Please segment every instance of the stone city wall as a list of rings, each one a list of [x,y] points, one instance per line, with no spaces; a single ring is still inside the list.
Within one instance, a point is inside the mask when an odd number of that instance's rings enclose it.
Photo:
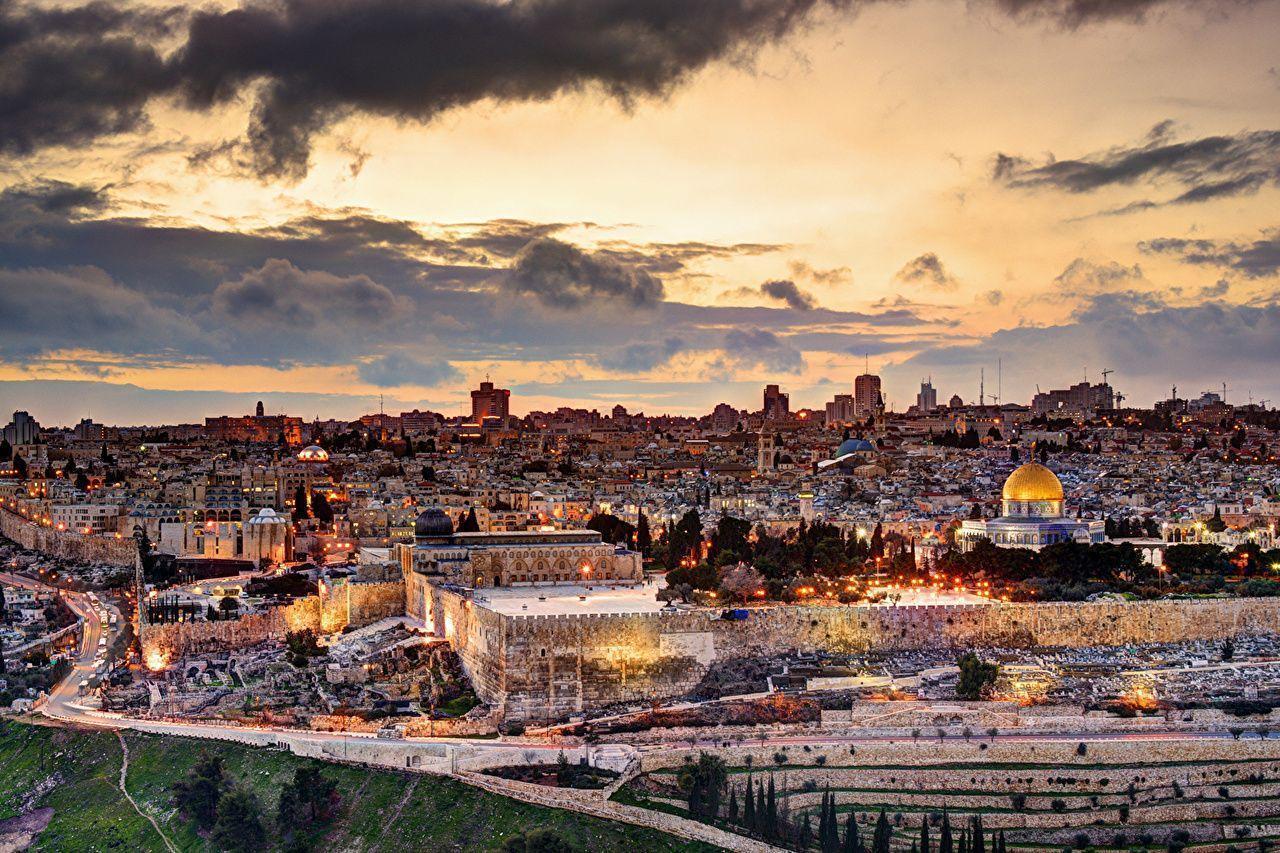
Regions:
[[[678,696],[695,687],[713,663],[748,656],[775,655],[791,650],[849,652],[889,649],[1114,645],[1218,638],[1276,630],[1280,623],[1280,599],[1018,604],[946,606],[806,606],[753,608],[745,621],[719,620],[719,611],[704,610],[662,614],[555,616],[499,616],[445,590],[434,594],[459,625],[472,625],[483,611],[486,628],[479,636],[449,634],[470,672],[484,672],[475,687],[486,702],[503,704],[510,719],[549,721],[596,707],[622,702],[645,702]]]
[[[40,551],[49,555],[85,563],[98,563],[129,568],[134,566],[137,555],[137,546],[132,538],[117,539],[105,536],[88,536],[33,524],[17,514],[0,509],[0,534],[27,549]]]
[[[309,629],[322,634],[334,633],[348,627],[359,628],[389,616],[402,615],[404,611],[404,588],[401,582],[385,583],[352,583],[327,588],[322,594],[298,598],[288,605],[273,607],[232,620],[211,622],[203,621],[144,625],[140,634],[144,661],[159,663],[173,661],[192,654],[243,648],[267,641],[283,639],[287,632]]]

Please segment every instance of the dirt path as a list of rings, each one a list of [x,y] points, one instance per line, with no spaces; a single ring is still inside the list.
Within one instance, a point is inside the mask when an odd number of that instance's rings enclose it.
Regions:
[[[180,853],[170,841],[156,820],[142,810],[127,790],[126,782],[129,760],[129,753],[127,743],[121,731],[116,731],[122,750],[123,756],[118,785],[119,789],[138,814],[149,822],[153,827],[171,853]]]

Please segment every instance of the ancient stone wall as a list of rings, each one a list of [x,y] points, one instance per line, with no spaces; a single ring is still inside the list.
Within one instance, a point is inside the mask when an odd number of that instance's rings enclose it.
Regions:
[[[132,538],[115,539],[103,536],[88,536],[36,525],[16,514],[5,510],[0,510],[0,534],[25,548],[40,551],[47,554],[84,563],[98,563],[129,568],[134,566],[137,553],[136,544]]]
[[[499,706],[507,693],[505,678],[510,658],[507,648],[507,624],[503,617],[493,611],[475,605],[471,600],[450,591],[432,587],[429,591],[431,596],[430,607],[436,630],[442,632],[458,655],[477,695],[487,703]]]
[[[286,633],[308,628],[322,634],[334,633],[349,626],[358,628],[391,616],[404,615],[404,588],[401,582],[387,583],[355,583],[326,588],[320,595],[302,597],[285,606],[269,608],[233,620],[210,622],[201,621],[143,626],[141,637],[144,660],[158,664],[170,662],[191,654],[241,648],[273,639],[283,639]]]
[[[896,607],[866,606],[769,607],[753,609],[747,621],[721,621],[717,610],[659,614],[558,616],[501,616],[484,611],[499,622],[489,632],[504,639],[501,645],[471,643],[463,658],[469,669],[490,673],[480,694],[489,703],[503,703],[510,718],[537,721],[556,719],[592,707],[621,702],[640,702],[677,696],[695,687],[713,662],[748,656],[773,655],[789,650],[864,651],[871,648],[892,649],[1108,645],[1218,638],[1280,629],[1280,599],[1223,599],[1219,600]],[[461,599],[449,591],[436,591],[442,606],[456,608]]]

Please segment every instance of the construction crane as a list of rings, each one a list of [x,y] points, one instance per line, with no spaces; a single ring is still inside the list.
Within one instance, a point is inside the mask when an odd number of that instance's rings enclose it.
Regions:
[[[1101,372],[1103,384],[1107,384],[1109,375],[1115,372],[1114,369],[1107,368],[1102,370]]]

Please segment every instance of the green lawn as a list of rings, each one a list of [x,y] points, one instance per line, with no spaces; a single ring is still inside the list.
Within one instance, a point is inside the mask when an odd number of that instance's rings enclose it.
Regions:
[[[185,852],[212,849],[169,805],[169,785],[187,772],[203,749],[221,755],[230,774],[251,785],[268,815],[273,816],[281,788],[299,765],[315,764],[336,781],[343,803],[335,823],[311,835],[315,850],[406,851],[480,851],[498,849],[503,839],[527,829],[545,827],[559,832],[582,851],[710,851],[709,846],[687,843],[660,832],[510,800],[445,778],[315,762],[284,752],[218,742],[127,733],[131,759],[127,783],[130,794],[162,826],[172,842]],[[37,806],[54,807],[53,820],[31,849],[67,851],[93,850],[164,851],[164,845],[150,824],[138,816],[116,787],[122,754],[116,734],[58,729],[0,721],[0,820]],[[273,822],[268,830],[271,842],[280,843]]]

